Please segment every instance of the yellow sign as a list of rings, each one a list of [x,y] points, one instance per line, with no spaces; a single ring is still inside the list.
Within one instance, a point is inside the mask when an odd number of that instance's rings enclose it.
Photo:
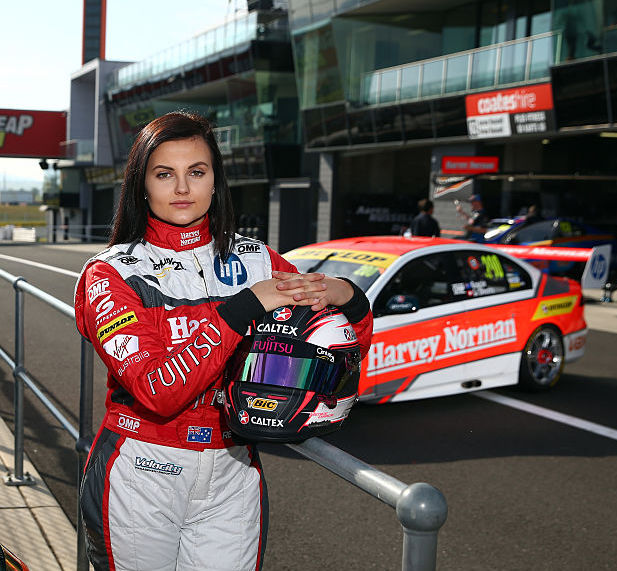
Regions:
[[[400,256],[375,252],[356,250],[339,250],[316,248],[300,248],[287,253],[284,257],[290,261],[297,259],[329,260],[341,262],[346,262],[365,265],[370,265],[385,268],[394,262]]]
[[[553,316],[571,313],[575,305],[578,296],[568,296],[549,300],[540,301],[532,318],[533,321]]]
[[[121,329],[129,325],[138,321],[137,317],[133,311],[121,315],[97,330],[97,339],[102,343],[104,339]]]

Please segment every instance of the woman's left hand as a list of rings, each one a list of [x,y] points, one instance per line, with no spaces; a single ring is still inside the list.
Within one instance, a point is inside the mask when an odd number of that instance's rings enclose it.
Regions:
[[[311,302],[311,310],[318,311],[324,308],[328,305],[341,306],[348,302],[353,297],[353,289],[349,283],[343,280],[326,276],[320,273],[304,274],[298,274],[286,272],[275,271],[272,276],[280,281],[276,286],[279,291],[299,290],[292,295],[294,301],[298,302],[307,301]]]

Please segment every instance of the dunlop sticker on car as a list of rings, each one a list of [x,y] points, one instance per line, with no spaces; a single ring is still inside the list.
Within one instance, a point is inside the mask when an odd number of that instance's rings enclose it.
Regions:
[[[134,312],[133,311],[123,314],[118,317],[97,330],[97,339],[102,343],[104,339],[130,324],[137,322],[138,320]]]
[[[348,250],[342,249],[338,250],[334,250],[318,248],[301,248],[287,253],[284,257],[288,260],[292,261],[296,259],[306,259],[339,261],[380,267],[385,268],[394,262],[400,256],[376,252],[356,250]]]
[[[577,298],[577,296],[569,296],[553,299],[540,301],[532,318],[532,320],[537,320],[549,317],[571,313],[575,306]]]

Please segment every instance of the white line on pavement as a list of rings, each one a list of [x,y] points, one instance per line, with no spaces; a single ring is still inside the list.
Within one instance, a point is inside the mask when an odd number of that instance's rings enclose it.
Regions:
[[[79,273],[49,265],[11,256],[0,254],[0,259],[5,259],[11,261],[45,269],[58,273],[68,275],[74,277],[79,277]]]
[[[535,405],[489,391],[481,391],[472,393],[475,396],[539,416],[558,422],[583,430],[585,430],[612,439],[617,440],[617,430],[569,415],[561,413]]]

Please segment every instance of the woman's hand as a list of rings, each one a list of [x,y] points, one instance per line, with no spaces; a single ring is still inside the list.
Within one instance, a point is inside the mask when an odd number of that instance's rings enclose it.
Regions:
[[[274,271],[272,279],[258,282],[250,288],[257,297],[267,312],[285,305],[312,305],[318,302],[326,287],[324,280],[325,276],[321,273],[301,274]],[[303,295],[296,300],[295,295]]]
[[[312,311],[318,311],[329,305],[341,306],[348,302],[353,296],[353,289],[349,283],[343,280],[326,276],[320,273],[306,274],[296,274],[284,272],[273,272],[274,278],[280,281],[276,285],[277,290],[291,295],[293,302],[288,300],[287,304],[294,303],[298,305],[311,305]]]

